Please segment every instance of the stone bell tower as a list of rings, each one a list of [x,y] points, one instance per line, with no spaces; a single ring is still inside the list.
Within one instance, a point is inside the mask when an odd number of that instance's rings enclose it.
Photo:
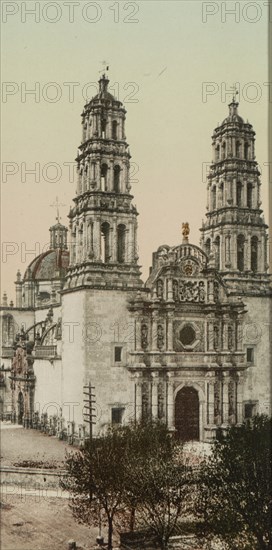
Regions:
[[[267,246],[268,234],[261,207],[260,191],[261,187],[260,174],[255,156],[255,133],[251,124],[243,120],[238,113],[238,104],[234,97],[229,106],[229,115],[214,131],[212,138],[213,160],[210,169],[207,188],[208,195],[206,219],[202,226],[201,246],[210,257],[210,262],[220,273],[225,283],[228,294],[242,300],[246,307],[239,344],[245,355],[245,365],[247,369],[243,375],[244,397],[243,405],[245,418],[260,413],[270,414],[271,393],[270,395],[272,349],[270,332],[272,307],[271,298],[271,277],[268,273]]]
[[[208,177],[207,193],[208,197],[206,219],[201,229],[202,234],[201,245],[208,254],[213,254],[216,268],[223,274],[228,286],[233,289],[249,291],[261,283],[263,287],[267,285],[269,280],[267,273],[268,268],[267,251],[267,226],[264,220],[261,207],[260,191],[261,185],[260,174],[255,156],[255,133],[251,124],[244,121],[238,113],[238,104],[234,96],[232,101],[229,105],[229,115],[214,131],[212,138],[213,158]]]
[[[77,158],[78,180],[74,207],[70,211],[71,245],[70,262],[65,289],[86,286],[123,288],[123,286],[133,288],[141,286],[140,273],[137,263],[137,209],[132,203],[133,196],[129,193],[131,189],[129,177],[130,154],[125,134],[126,109],[108,90],[109,79],[104,74],[99,81],[99,92],[84,108],[82,115],[82,139]]]
[[[130,375],[126,368],[131,347],[134,341],[134,318],[128,307],[129,302],[142,288],[137,251],[137,210],[133,204],[129,177],[130,154],[125,134],[126,109],[108,90],[109,80],[104,74],[99,81],[99,92],[84,108],[82,115],[83,135],[77,158],[78,170],[78,179],[74,205],[70,211],[70,262],[62,295],[63,346],[62,357],[65,373],[63,388],[63,418],[73,422],[73,430],[89,429],[84,410],[85,399],[84,386],[91,384],[94,389],[97,409],[94,432],[98,433],[100,426],[113,422],[116,415],[124,420],[129,417],[132,401]]]

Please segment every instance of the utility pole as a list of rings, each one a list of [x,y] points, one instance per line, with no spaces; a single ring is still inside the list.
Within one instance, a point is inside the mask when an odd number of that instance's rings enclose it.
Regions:
[[[92,428],[95,423],[96,414],[94,413],[95,409],[94,404],[96,403],[95,398],[95,394],[91,392],[96,388],[90,384],[92,383],[90,381],[89,384],[85,386],[84,385],[84,389],[83,393],[88,397],[84,400],[85,406],[84,404],[84,409],[86,409],[86,412],[83,412],[84,420],[89,423],[89,439],[91,443],[93,436],[93,428]]]

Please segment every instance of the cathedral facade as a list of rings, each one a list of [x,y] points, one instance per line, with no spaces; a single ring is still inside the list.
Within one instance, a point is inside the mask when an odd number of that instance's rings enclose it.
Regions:
[[[229,114],[215,130],[212,137],[213,159],[208,176],[206,218],[202,225],[200,247],[190,243],[188,222],[183,224],[181,243],[175,246],[161,245],[154,254],[147,283],[142,283],[137,254],[137,210],[133,203],[129,173],[131,159],[125,132],[126,112],[122,104],[108,92],[108,77],[103,75],[99,82],[99,92],[84,108],[82,115],[82,141],[77,155],[78,179],[74,203],[69,213],[70,233],[59,221],[50,228],[50,249],[33,260],[23,276],[17,272],[15,306],[4,296],[1,310],[2,328],[1,406],[3,415],[28,427],[37,428],[79,444],[92,433],[96,435],[111,425],[146,419],[162,420],[182,440],[211,441],[218,427],[226,428],[258,413],[270,414],[270,381],[271,347],[269,335],[271,288],[267,256],[267,229],[261,209],[260,176],[254,150],[256,132],[238,115],[238,103],[233,99],[229,106]]]

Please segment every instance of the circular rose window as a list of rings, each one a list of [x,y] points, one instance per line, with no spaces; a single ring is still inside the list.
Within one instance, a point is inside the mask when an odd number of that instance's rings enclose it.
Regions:
[[[191,345],[195,340],[196,338],[196,334],[194,328],[190,325],[185,325],[180,332],[180,339],[181,343],[185,346]]]

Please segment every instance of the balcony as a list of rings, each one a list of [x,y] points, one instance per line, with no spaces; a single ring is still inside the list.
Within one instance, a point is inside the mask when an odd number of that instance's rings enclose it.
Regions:
[[[57,345],[49,345],[47,346],[36,346],[34,352],[35,358],[40,359],[60,359],[60,357],[57,352]]]

